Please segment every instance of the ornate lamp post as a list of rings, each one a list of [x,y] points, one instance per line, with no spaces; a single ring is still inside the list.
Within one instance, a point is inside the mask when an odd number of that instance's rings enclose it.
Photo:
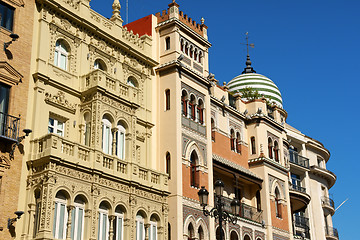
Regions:
[[[224,186],[224,182],[220,180],[217,180],[214,185],[215,189],[216,198],[217,198],[215,205],[215,207],[210,210],[210,211],[206,209],[208,198],[209,192],[204,188],[206,187],[202,186],[198,193],[200,202],[200,204],[203,208],[203,212],[205,216],[208,216],[213,217],[219,221],[220,234],[220,240],[223,240],[224,238],[222,229],[222,225],[223,221],[231,222],[231,223],[235,224],[237,220],[236,214],[237,215],[238,215],[240,210],[240,203],[238,199],[233,199],[233,200],[230,205],[231,205],[232,211],[232,215],[226,211],[224,209],[224,203],[222,193],[223,195]]]

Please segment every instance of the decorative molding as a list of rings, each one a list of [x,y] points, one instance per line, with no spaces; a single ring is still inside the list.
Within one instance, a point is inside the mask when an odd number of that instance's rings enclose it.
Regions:
[[[77,104],[71,104],[65,97],[65,93],[61,91],[57,91],[59,92],[55,95],[50,94],[52,93],[46,92],[45,95],[45,102],[50,105],[57,107],[70,113],[75,114],[76,110]]]
[[[13,67],[7,62],[5,61],[0,61],[0,82],[2,82],[9,85],[17,85],[17,84],[22,82],[22,80],[23,76]]]

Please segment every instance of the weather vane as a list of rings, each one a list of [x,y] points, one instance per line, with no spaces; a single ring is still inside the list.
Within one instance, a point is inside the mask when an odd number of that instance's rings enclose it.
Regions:
[[[247,31],[246,33],[246,43],[239,43],[247,46],[247,54],[249,57],[249,45],[252,49],[253,48],[256,46],[252,43],[249,44],[248,38],[249,40],[248,33]]]

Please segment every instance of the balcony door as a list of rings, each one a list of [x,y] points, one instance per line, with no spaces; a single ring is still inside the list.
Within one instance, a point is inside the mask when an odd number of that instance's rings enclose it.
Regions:
[[[9,100],[10,87],[4,84],[1,84],[0,82],[0,135],[5,135],[5,133],[7,126],[7,120],[6,122],[7,117]]]

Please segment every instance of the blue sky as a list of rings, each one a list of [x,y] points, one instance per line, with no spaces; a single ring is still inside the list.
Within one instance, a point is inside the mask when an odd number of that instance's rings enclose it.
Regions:
[[[256,0],[248,1],[228,0],[216,1],[212,0],[202,1],[177,0],[182,11],[196,21],[200,22],[201,17],[205,17],[205,23],[208,27],[209,40],[212,44],[210,51],[210,69],[220,83],[227,82],[241,73],[245,65],[246,49],[241,43],[245,42],[245,32],[249,32],[250,42],[256,44],[250,53],[254,69],[259,73],[271,78],[278,86],[282,94],[284,107],[288,114],[287,122],[300,130],[305,134],[320,141],[330,150],[332,155],[326,167],[337,175],[338,179],[335,185],[330,191],[337,206],[348,197],[349,199],[333,216],[334,227],[338,228],[341,240],[357,237],[360,192],[357,188],[356,177],[359,172],[359,158],[355,151],[359,146],[360,125],[359,100],[355,90],[360,88],[360,46],[360,0],[303,0],[299,1],[279,0]],[[129,0],[129,22],[166,9],[171,0]],[[93,0],[89,3],[93,9],[107,17],[111,17],[113,0]],[[125,0],[119,0],[122,6],[121,17],[126,20]]]

